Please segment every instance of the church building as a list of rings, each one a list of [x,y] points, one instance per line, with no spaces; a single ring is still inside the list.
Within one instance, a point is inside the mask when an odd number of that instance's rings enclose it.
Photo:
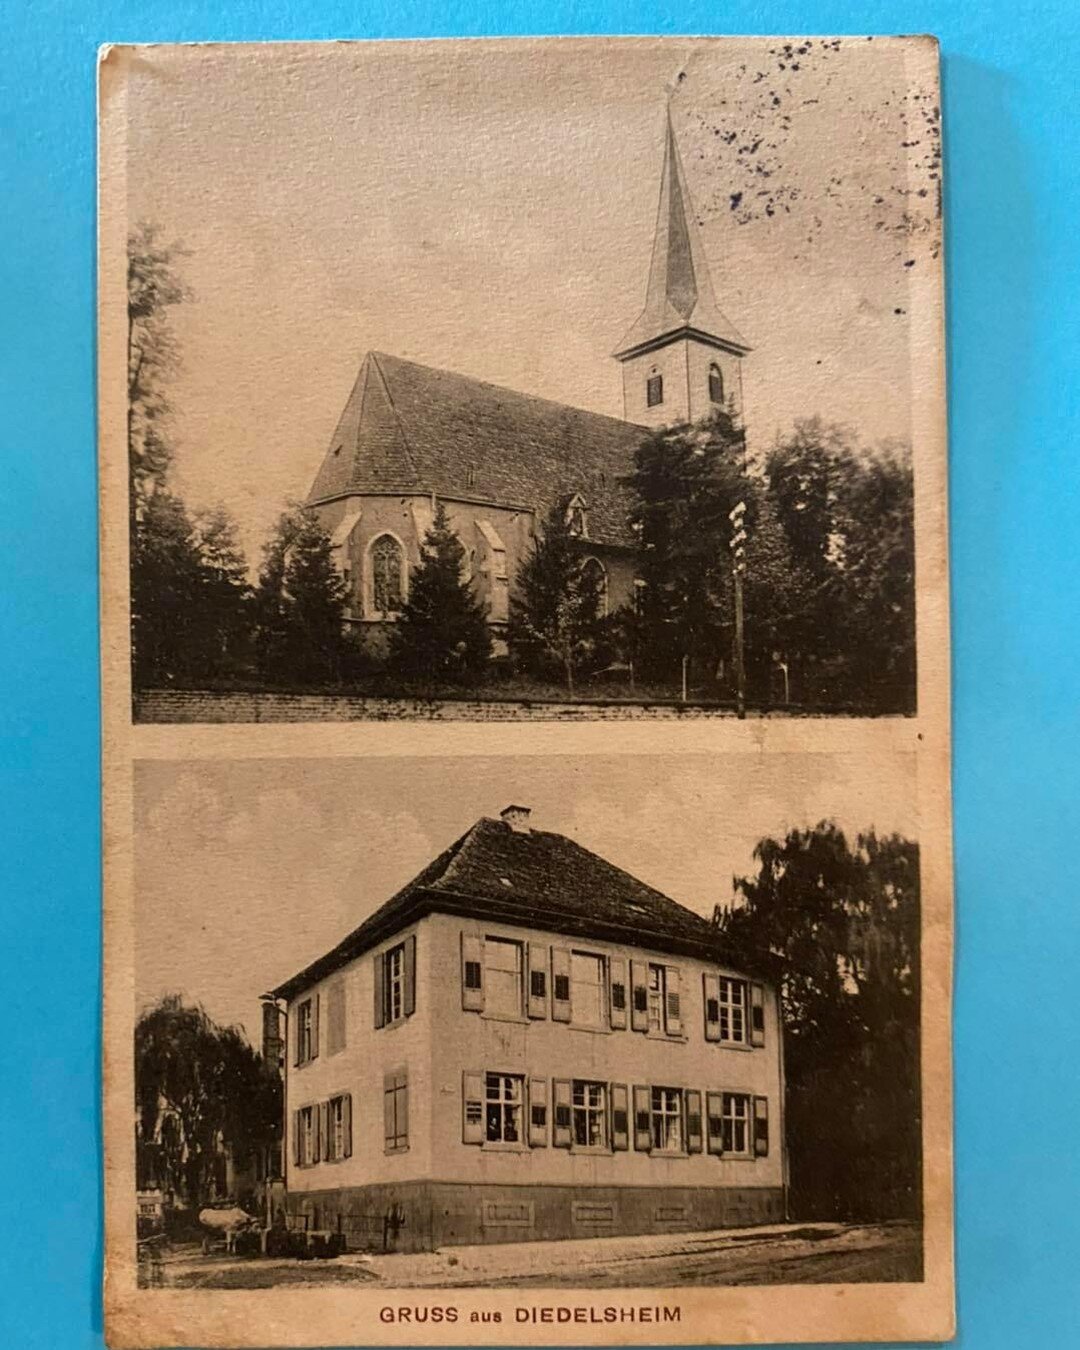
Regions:
[[[563,509],[588,567],[595,570],[604,606],[610,612],[634,602],[636,547],[627,521],[632,505],[623,479],[633,468],[633,456],[647,428],[701,419],[720,405],[742,414],[742,360],[750,348],[718,307],[669,114],[653,247],[644,309],[614,353],[623,377],[623,419],[616,419],[375,351],[366,354],[307,500],[332,538],[335,557],[348,585],[347,617],[376,651],[408,597],[410,570],[417,566],[436,500],[442,502],[466,553],[471,582],[485,606],[496,639],[505,631],[515,576],[552,507]]]
[[[287,1211],[293,1228],[342,1235],[347,1247],[410,1252],[454,1245],[701,1230],[779,1221],[786,1217],[783,1053],[778,998],[770,973],[733,960],[709,921],[563,835],[538,828],[526,806],[509,805],[495,818],[482,818],[334,947],[266,996],[286,1009],[285,1139]]]

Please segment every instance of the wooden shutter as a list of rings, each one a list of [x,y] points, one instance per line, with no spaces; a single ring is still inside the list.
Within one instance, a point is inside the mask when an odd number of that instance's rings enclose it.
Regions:
[[[476,1071],[464,1071],[463,1076],[462,1099],[462,1138],[464,1143],[480,1145],[483,1141],[484,1129],[484,1074]]]
[[[547,1017],[547,985],[548,979],[549,949],[547,944],[530,941],[527,945],[528,964],[526,1005],[528,1017],[535,1019],[543,1019]]]
[[[483,937],[462,933],[461,943],[462,965],[461,977],[462,981],[462,1005],[465,1010],[483,1011],[484,1005],[483,970]]]
[[[625,958],[612,956],[608,962],[609,978],[609,1006],[611,1027],[617,1029],[624,1029],[627,1025],[629,994],[627,986],[627,964]]]
[[[651,1119],[651,1096],[650,1087],[643,1085],[635,1085],[633,1089],[634,1133],[634,1148],[640,1151],[650,1151],[652,1142]]]
[[[383,1085],[384,1125],[384,1149],[393,1147],[393,1142],[396,1135],[395,1100],[393,1091],[395,1079],[393,1074],[384,1074]]]
[[[553,947],[551,952],[552,980],[551,1003],[553,1021],[571,1022],[570,978],[571,958],[569,949]]]
[[[755,1157],[767,1157],[769,1150],[768,1098],[756,1095],[753,1100],[753,1153]]]
[[[351,1094],[345,1094],[343,1101],[343,1158],[349,1158],[352,1154],[352,1101]]]
[[[706,1095],[706,1140],[708,1153],[720,1156],[723,1152],[723,1108],[722,1093],[718,1091],[708,1091]]]
[[[378,1029],[384,1026],[386,1022],[385,953],[380,952],[373,957],[374,1020],[374,1027]]]
[[[302,1034],[301,1032],[302,1020],[300,1013],[302,1003],[296,1005],[293,1031],[294,1053],[294,1066],[299,1066],[302,1062]]]
[[[397,1147],[408,1147],[410,1127],[409,1120],[409,1085],[407,1073],[403,1071],[396,1075],[396,1086],[402,1090],[395,1094],[395,1099],[397,1114],[397,1131],[400,1141]]]
[[[330,1160],[334,1157],[331,1142],[330,1113],[330,1104],[328,1100],[321,1103],[319,1107],[320,1133],[320,1157],[326,1160]]]
[[[631,1026],[634,1031],[648,1032],[648,963],[639,961],[631,961]]]
[[[703,999],[706,1041],[716,1042],[720,1040],[719,983],[718,975],[705,972],[703,976]]]
[[[703,1143],[702,1100],[700,1090],[687,1089],[685,1096],[687,1153],[702,1153]]]
[[[302,1161],[301,1134],[301,1112],[296,1110],[292,1113],[293,1127],[293,1164],[300,1167]]]
[[[752,983],[750,987],[750,1044],[757,1047],[765,1046],[765,1023],[764,986],[759,983]]]
[[[554,1108],[553,1141],[554,1147],[570,1148],[572,1140],[571,1079],[552,1079],[552,1088]]]
[[[546,1078],[530,1078],[528,1084],[528,1104],[529,1116],[527,1136],[530,1147],[545,1147],[548,1142],[548,1083]]]
[[[665,972],[665,1029],[668,1035],[680,1035],[682,1030],[681,1005],[680,971],[678,967],[668,965]]]
[[[610,1084],[610,1092],[612,1125],[611,1130],[612,1148],[616,1151],[626,1151],[629,1147],[629,1102],[627,1084]]]
[[[415,1012],[416,987],[416,937],[414,933],[405,939],[404,946],[404,1014],[407,1018]]]
[[[316,993],[313,1000],[312,1011],[312,1035],[311,1058],[318,1058],[320,1042],[320,1006],[321,998],[320,994]]]

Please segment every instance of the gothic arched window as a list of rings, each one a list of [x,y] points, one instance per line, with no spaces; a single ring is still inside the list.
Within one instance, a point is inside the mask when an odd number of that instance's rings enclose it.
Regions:
[[[397,614],[404,607],[405,561],[403,548],[397,539],[387,533],[378,537],[371,546],[372,598],[374,612],[382,616]]]
[[[663,401],[663,377],[654,367],[648,375],[646,383],[646,399],[648,407],[659,406]]]
[[[719,365],[714,362],[709,366],[708,384],[710,401],[715,404],[722,404],[724,400],[724,385],[723,376]]]
[[[588,557],[582,565],[582,576],[589,586],[594,588],[598,597],[598,612],[602,615],[608,614],[608,579],[606,570],[600,560],[594,557]]]

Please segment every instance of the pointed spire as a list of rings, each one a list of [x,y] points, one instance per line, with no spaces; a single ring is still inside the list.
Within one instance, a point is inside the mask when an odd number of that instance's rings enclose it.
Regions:
[[[708,267],[675,136],[669,99],[666,114],[665,146],[656,227],[644,310],[615,353],[617,358],[627,357],[638,349],[690,328],[743,352],[750,350],[747,343],[719,310],[714,297]]]

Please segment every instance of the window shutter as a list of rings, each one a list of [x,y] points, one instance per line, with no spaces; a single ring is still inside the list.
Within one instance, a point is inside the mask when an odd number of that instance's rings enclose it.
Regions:
[[[678,967],[667,966],[665,977],[665,1028],[668,1035],[680,1035],[682,1030],[681,1009],[680,972]]]
[[[391,1074],[384,1074],[383,1085],[384,1120],[384,1148],[392,1148],[397,1131],[395,1123],[395,1095],[393,1089],[395,1085],[395,1076]]]
[[[484,1074],[474,1071],[464,1071],[463,1076],[462,1101],[462,1138],[464,1143],[480,1145],[483,1141],[484,1113]]]
[[[648,963],[639,961],[631,961],[631,983],[632,989],[631,1026],[634,1031],[648,1032]]]
[[[571,1081],[564,1079],[552,1079],[552,1085],[554,1104],[554,1116],[553,1143],[555,1147],[570,1148],[572,1140],[571,1090]]]
[[[407,1147],[409,1138],[409,1086],[407,1072],[401,1072],[396,1075],[395,1085],[402,1090],[396,1094],[397,1118],[397,1131],[399,1138],[398,1147]]]
[[[549,960],[547,943],[529,942],[527,946],[528,960],[527,1013],[530,1018],[543,1019],[547,1017],[547,971]]]
[[[529,1083],[529,1109],[528,1140],[530,1147],[545,1147],[548,1142],[548,1084],[546,1078],[530,1078]]]
[[[569,950],[553,946],[551,954],[552,962],[552,1017],[554,1021],[567,1022],[571,1021],[570,975],[571,959]]]
[[[769,1144],[768,1098],[757,1095],[753,1100],[754,1113],[753,1124],[753,1152],[755,1157],[768,1157]]]
[[[709,1090],[706,1094],[706,1136],[708,1153],[719,1156],[723,1151],[722,1092]]]
[[[462,932],[462,1005],[465,1010],[484,1011],[483,965],[483,938]]]
[[[407,937],[404,944],[404,1016],[411,1016],[415,1010],[416,986],[416,936],[414,934]]]
[[[373,957],[374,1019],[374,1027],[378,1029],[384,1026],[386,1021],[385,960],[385,953],[380,952]]]
[[[703,1146],[702,1119],[702,1100],[700,1091],[690,1089],[685,1092],[685,1107],[687,1126],[687,1153],[701,1153]]]
[[[652,1142],[651,1119],[651,1096],[649,1086],[635,1085],[633,1089],[634,1131],[634,1148],[640,1151],[650,1151]]]
[[[751,1019],[750,1026],[750,1041],[752,1046],[765,1046],[765,1025],[764,986],[759,983],[752,983],[750,987]]]
[[[331,1138],[330,1115],[330,1104],[328,1100],[320,1104],[321,1143],[320,1156],[326,1160],[330,1160],[334,1157]]]
[[[343,1101],[343,1157],[348,1158],[352,1156],[352,1101],[351,1094],[345,1094]]]
[[[610,984],[609,993],[610,1025],[616,1029],[624,1029],[627,1025],[628,992],[627,987],[627,964],[624,957],[612,957],[608,963]]]
[[[302,1162],[301,1131],[301,1112],[297,1110],[292,1113],[293,1131],[293,1161],[295,1166],[300,1166]]]
[[[628,1089],[625,1084],[611,1084],[610,1091],[612,1114],[612,1123],[611,1134],[613,1151],[626,1151],[629,1147],[629,1114]]]
[[[311,1058],[318,1058],[320,1042],[320,1006],[321,998],[320,994],[316,993],[313,1000],[312,1011],[312,1035]]]
[[[705,972],[703,976],[703,998],[705,1025],[705,1037],[706,1041],[716,1042],[720,1040],[719,985],[718,975]]]
[[[299,1066],[302,1062],[302,1041],[300,1007],[303,1005],[297,1004],[295,1013],[293,1033],[294,1049],[294,1066]]]

